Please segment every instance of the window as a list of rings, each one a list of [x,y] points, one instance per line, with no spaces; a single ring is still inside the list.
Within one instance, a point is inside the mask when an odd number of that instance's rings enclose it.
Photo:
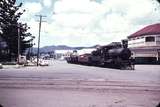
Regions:
[[[155,41],[155,37],[146,37],[145,40],[147,42],[154,42]]]

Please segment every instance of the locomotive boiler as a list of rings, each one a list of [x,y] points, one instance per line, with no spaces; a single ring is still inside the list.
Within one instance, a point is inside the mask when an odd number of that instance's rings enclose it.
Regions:
[[[94,52],[92,52],[92,56],[91,59],[92,61],[95,65],[107,67],[121,69],[134,69],[134,63],[131,57],[131,52],[129,48],[128,49],[128,44],[127,40],[123,40],[122,43],[118,42],[114,42],[108,45],[104,46],[101,47]]]
[[[109,67],[123,69],[135,69],[132,67],[134,67],[133,63],[134,64],[132,59],[131,56],[131,51],[127,48],[121,47],[123,48],[112,49],[108,50],[108,57],[105,58],[104,65]]]

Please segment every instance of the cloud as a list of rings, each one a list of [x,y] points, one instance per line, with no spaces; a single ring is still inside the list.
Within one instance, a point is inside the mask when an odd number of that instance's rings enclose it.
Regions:
[[[37,39],[38,35],[37,36],[38,32],[38,22],[36,20],[38,19],[34,19],[37,17],[35,15],[39,14],[42,10],[43,8],[41,4],[42,3],[36,2],[25,2],[23,6],[22,5],[22,9],[25,9],[25,11],[22,15],[20,19],[20,21],[24,22],[22,23],[27,23],[30,28],[29,31],[32,35],[36,37],[37,38],[33,41],[36,43],[37,43]],[[36,45],[37,47],[37,44]]]
[[[40,3],[35,2],[35,4],[30,3],[25,3],[26,7],[29,10],[27,15],[34,14],[43,10],[46,10],[44,14],[47,16],[48,22],[42,24],[42,37],[41,46],[50,45],[54,45],[52,44],[58,45],[63,44],[73,46],[89,46],[98,44],[102,44],[104,45],[109,43],[113,41],[119,41],[125,38],[129,35],[143,27],[147,25],[152,24],[159,22],[160,17],[159,13],[160,9],[154,10],[158,5],[151,0],[135,0],[131,1],[127,0],[75,0],[60,0],[54,1],[54,5],[52,10],[54,14],[50,14],[50,12],[46,13],[48,11],[52,11],[48,7],[52,6],[51,0],[43,0],[43,8]],[[34,29],[36,25],[35,19],[32,17],[29,22]],[[33,33],[36,34],[36,30],[32,30]],[[32,9],[33,6],[33,11]]]
[[[57,1],[55,4],[55,10],[54,11],[58,13],[65,12],[73,12],[71,11],[80,12],[86,12],[90,13],[88,12],[93,12],[97,9],[99,4],[95,2],[93,2],[89,0],[59,0],[61,1]]]
[[[44,6],[49,7],[51,7],[52,3],[52,1],[50,0],[43,0],[43,2]]]
[[[27,12],[31,14],[32,13],[37,13],[41,11],[42,9],[42,7],[40,3],[34,2],[27,2],[26,4],[25,2],[24,8],[25,8]]]
[[[150,21],[154,22],[155,16],[153,20],[147,20],[148,19],[152,19],[153,17],[154,16],[149,16],[151,13],[154,14],[154,7],[150,0],[137,0],[133,1],[123,0],[120,1],[116,0],[105,0],[100,3],[98,3],[93,0],[92,1],[88,0],[77,0],[79,1],[71,0],[62,0],[55,3],[55,7],[54,10],[56,14],[52,17],[59,28],[64,34],[62,35],[69,35],[72,37],[71,35],[79,35],[78,37],[81,42],[76,40],[77,41],[73,44],[82,44],[82,40],[85,40],[82,38],[90,38],[86,41],[92,41],[94,42],[90,42],[92,45],[98,43],[102,43],[102,45],[105,41],[109,42],[108,39],[111,41],[118,41],[127,37],[132,31],[131,29],[136,29],[132,27],[134,26],[138,26],[150,24]],[[145,5],[143,9],[140,8],[142,8],[142,4]],[[75,40],[72,38],[70,38],[70,41]],[[97,41],[96,43],[95,41],[95,37]],[[72,31],[67,29],[72,29]],[[137,22],[139,23],[134,23]],[[52,32],[55,33],[57,32]]]
[[[22,9],[25,9],[25,11],[21,17],[21,20],[26,21],[24,22],[32,20],[33,17],[40,12],[43,8],[41,4],[37,2],[27,2],[23,5]]]

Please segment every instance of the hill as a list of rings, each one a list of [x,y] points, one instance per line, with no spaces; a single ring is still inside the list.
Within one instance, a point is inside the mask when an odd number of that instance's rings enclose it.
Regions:
[[[57,46],[53,45],[51,46],[47,46],[40,48],[40,52],[42,53],[45,52],[43,53],[52,52],[55,50],[77,50],[91,48],[95,48],[97,45],[90,47],[72,47],[64,45],[59,45]],[[36,54],[37,52],[37,48],[33,48],[32,52]]]

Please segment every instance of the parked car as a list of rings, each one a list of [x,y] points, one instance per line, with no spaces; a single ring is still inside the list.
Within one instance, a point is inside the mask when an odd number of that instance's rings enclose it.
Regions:
[[[48,66],[49,64],[47,60],[40,59],[39,61],[39,65],[42,66]]]

